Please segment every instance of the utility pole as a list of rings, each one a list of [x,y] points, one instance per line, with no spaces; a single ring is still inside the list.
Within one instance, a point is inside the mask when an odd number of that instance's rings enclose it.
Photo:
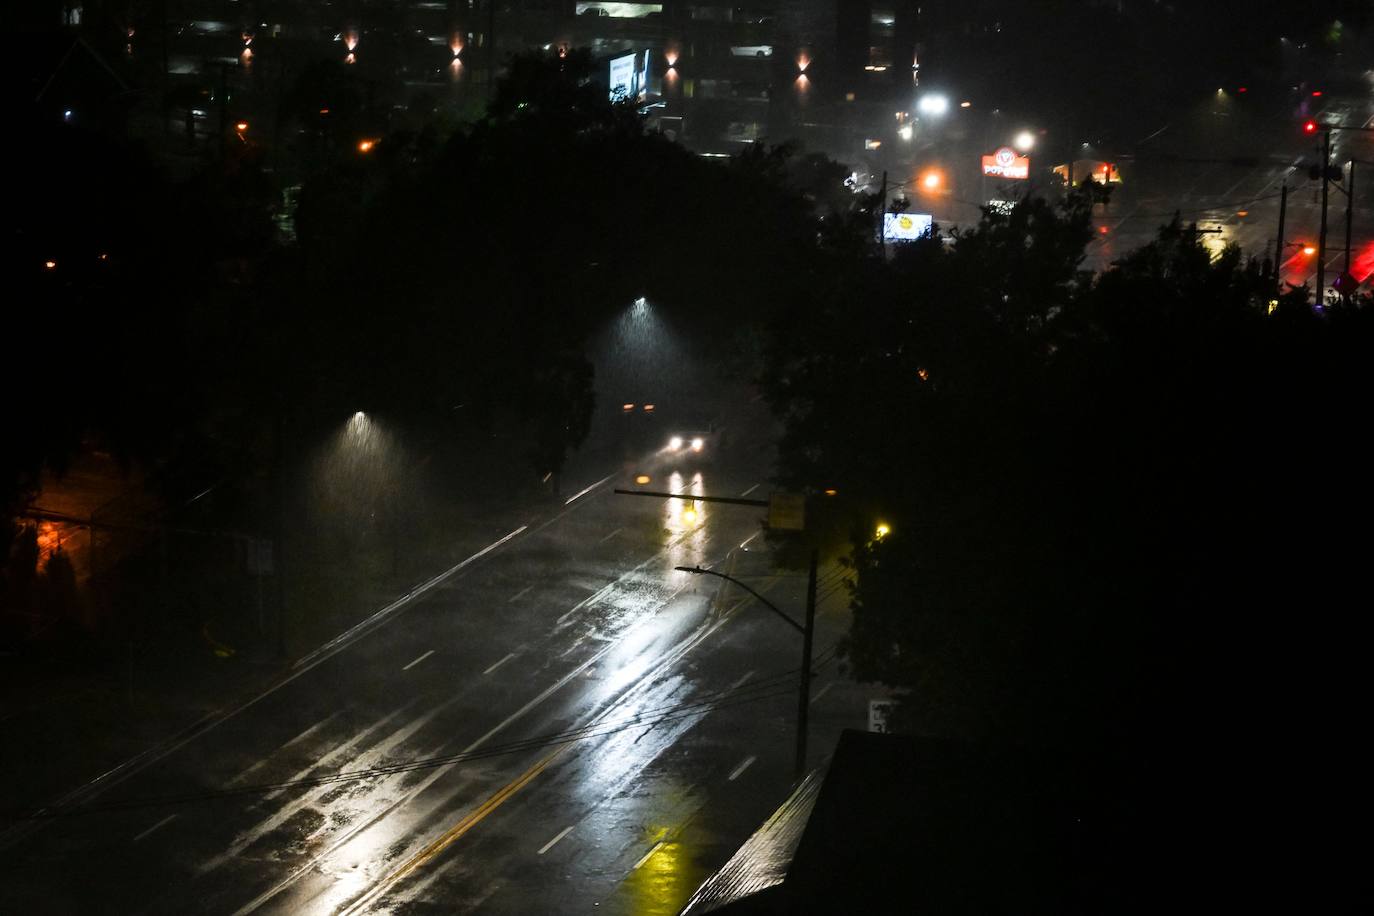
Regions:
[[[880,252],[885,259],[886,250],[885,247],[885,226],[887,195],[887,171],[883,170],[880,194],[880,206],[878,216],[878,231],[880,243]]]
[[[1281,286],[1283,255],[1285,244],[1284,240],[1285,232],[1286,208],[1288,190],[1285,181],[1281,188],[1281,195],[1273,273],[1274,271],[1275,291]]]
[[[1321,165],[1322,179],[1321,209],[1316,286],[1316,305],[1321,306],[1324,301],[1325,279],[1325,263],[1329,190],[1330,130],[1328,129],[1323,132],[1323,152]]]
[[[1351,246],[1352,224],[1353,202],[1355,194],[1355,169],[1356,161],[1353,157],[1350,162],[1350,169],[1348,181],[1345,190],[1347,198],[1345,235],[1344,268],[1344,274],[1349,275],[1351,268]]]
[[[800,779],[806,772],[809,719],[810,688],[817,584],[818,552],[813,548],[809,564],[808,585],[801,665],[801,678],[798,701],[795,770],[796,777]]]

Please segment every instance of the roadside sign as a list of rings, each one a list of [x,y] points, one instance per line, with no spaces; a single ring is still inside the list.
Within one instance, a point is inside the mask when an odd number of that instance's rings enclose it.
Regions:
[[[874,733],[887,733],[890,713],[896,707],[896,701],[889,699],[870,699],[869,707],[868,731]]]
[[[768,525],[771,530],[784,530],[801,531],[805,529],[805,497],[801,494],[775,492],[770,495],[769,504]]]
[[[1011,147],[1001,147],[994,154],[981,156],[983,175],[1015,179],[1028,179],[1030,162],[1029,158],[1020,156]]]

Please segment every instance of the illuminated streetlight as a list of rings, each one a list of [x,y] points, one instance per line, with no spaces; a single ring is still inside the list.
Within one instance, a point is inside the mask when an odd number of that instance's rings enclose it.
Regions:
[[[891,530],[889,525],[881,522],[877,524],[875,531],[875,539],[881,540],[889,534]]]
[[[917,110],[924,115],[935,117],[944,115],[949,110],[949,101],[946,96],[939,94],[928,94],[918,99]]]
[[[908,141],[912,140],[913,134],[913,127],[909,124],[903,124],[898,130],[899,137],[904,141]]]
[[[922,188],[928,191],[937,191],[942,187],[943,181],[943,176],[938,170],[932,169],[924,173],[920,179],[920,184]]]
[[[1025,153],[1031,150],[1035,143],[1035,136],[1028,130],[1023,130],[1017,134],[1013,141],[1014,147],[1020,152]]]
[[[377,141],[372,139],[363,139],[357,144],[357,148],[360,153],[370,153],[375,147]]]
[[[635,483],[638,485],[644,485],[651,482],[651,477],[646,474],[640,474],[635,477]]]

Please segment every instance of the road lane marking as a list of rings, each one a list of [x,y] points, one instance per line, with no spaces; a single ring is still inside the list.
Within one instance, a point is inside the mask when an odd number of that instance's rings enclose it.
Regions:
[[[132,839],[132,843],[137,843],[152,833],[173,820],[179,815],[173,814],[162,819],[152,826],[140,833]]]
[[[326,849],[313,857],[276,884],[236,911],[232,916],[245,916],[261,907],[340,850],[355,837],[380,822],[394,811],[418,796],[462,762],[440,766],[426,779],[369,818],[355,824]],[[746,596],[724,612],[715,622],[702,627],[663,655],[641,681],[585,721],[592,724],[605,718],[641,684],[656,677],[721,628],[741,608],[753,600],[752,596]],[[604,647],[462,750],[458,756],[465,758],[487,741],[583,673],[616,647],[617,642],[609,641]],[[665,548],[617,580],[622,581],[667,552]],[[760,588],[759,592],[768,592],[777,582],[776,577]],[[357,912],[357,904],[349,912]],[[368,900],[375,899],[369,892]]]
[[[599,540],[599,543],[604,543],[613,538],[625,529],[622,527],[616,529]]]
[[[739,688],[753,676],[754,671],[750,670],[738,679],[735,683],[731,685],[731,690]]]
[[[515,657],[515,653],[508,653],[506,656],[483,671],[484,676],[490,674],[506,662]]]
[[[741,493],[741,497],[745,497],[747,496],[759,487],[760,484],[756,483]]]
[[[508,603],[513,603],[526,594],[533,588],[533,584],[530,584],[513,595],[508,599]]]
[[[569,742],[557,747],[525,772],[492,795],[477,808],[470,812],[444,834],[414,855],[408,861],[370,889],[351,905],[340,912],[338,916],[346,916],[366,910],[394,886],[446,849],[479,823],[532,780],[575,742]]]
[[[615,474],[613,473],[603,478],[580,491],[565,501],[565,506],[570,504],[582,496],[586,494],[610,480]]]
[[[172,754],[275,693],[347,647],[367,632],[388,622],[387,618],[473,563],[525,532],[528,526],[522,525],[449,569],[435,576],[294,663],[290,672],[255,696],[225,711],[212,711],[162,744],[149,749],[117,765],[41,809],[45,811],[71,806],[98,794]],[[6,848],[53,819],[34,818],[0,833],[0,849]]]
[[[828,691],[834,687],[834,683],[833,681],[827,684],[812,697],[809,702],[813,704],[820,700]]]
[[[537,855],[542,855],[555,845],[569,833],[573,828],[573,824],[565,828],[550,840],[542,847],[538,850]]]
[[[755,755],[750,755],[743,760],[730,774],[727,781],[733,781],[746,771],[752,764],[757,759]]]
[[[246,780],[249,776],[268,764],[273,756],[289,749],[310,737],[330,723],[340,715],[342,711],[336,711],[303,731],[270,754],[250,766],[227,782],[225,786],[233,786]]]
[[[645,864],[666,842],[660,839],[631,869],[632,872],[637,870]]]
[[[408,670],[426,659],[436,651],[431,649],[415,659],[402,668],[402,672]]]

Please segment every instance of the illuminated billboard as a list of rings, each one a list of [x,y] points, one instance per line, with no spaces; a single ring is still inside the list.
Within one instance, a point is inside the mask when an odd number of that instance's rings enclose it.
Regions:
[[[628,100],[633,101],[644,100],[649,90],[651,55],[650,50],[645,50],[610,59],[608,77],[609,96],[612,101]]]
[[[1016,179],[1028,179],[1030,162],[1029,158],[1018,155],[1011,147],[1001,147],[994,154],[982,156],[982,174],[989,176]]]
[[[916,214],[885,212],[883,226],[883,236],[885,241],[914,241],[929,235],[932,227],[933,220],[930,214]]]

